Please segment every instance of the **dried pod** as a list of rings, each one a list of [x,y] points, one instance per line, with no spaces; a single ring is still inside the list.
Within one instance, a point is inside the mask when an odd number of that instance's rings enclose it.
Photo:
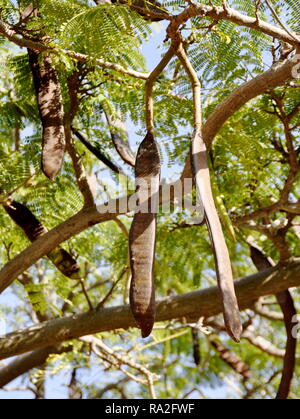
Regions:
[[[3,207],[12,220],[22,229],[30,241],[34,241],[45,234],[48,231],[28,208],[24,205],[13,200],[8,200],[3,206]],[[81,278],[79,265],[78,265],[76,260],[64,249],[60,247],[56,247],[47,255],[48,257],[60,272],[69,278],[77,280]]]
[[[29,61],[33,77],[37,100],[38,107],[43,129],[42,138],[42,169],[44,173],[49,179],[53,179],[59,172],[63,164],[65,148],[65,136],[63,118],[64,114],[60,86],[56,72],[52,64],[50,55],[43,55],[42,64],[40,64],[40,54],[28,49]]]
[[[125,125],[121,119],[117,118],[113,119],[109,114],[105,112],[105,114],[109,127],[112,141],[116,150],[122,159],[124,161],[131,166],[135,167],[135,157],[133,151],[131,150]]]
[[[200,342],[199,331],[197,328],[193,327],[191,330],[192,338],[193,352],[193,356],[194,362],[196,366],[199,366],[201,361],[201,355]]]
[[[211,335],[208,339],[210,343],[215,349],[222,360],[238,374],[240,374],[244,379],[248,379],[251,377],[251,373],[249,365],[242,360],[232,351],[223,345],[218,338]]]
[[[224,320],[227,332],[237,343],[240,339],[242,328],[238,304],[235,292],[232,272],[228,250],[223,233],[220,221],[215,206],[211,186],[206,147],[202,137],[201,129],[195,129],[192,139],[191,148],[191,164],[193,176],[195,180],[198,194],[204,206],[205,216],[206,222],[210,236],[214,253],[217,277],[222,301]]]
[[[130,231],[129,238],[129,243],[130,263],[132,275],[130,290],[130,304],[132,312],[141,329],[142,337],[146,337],[151,333],[155,318],[155,301],[154,278],[153,270],[154,264],[156,232],[156,214],[158,206],[160,171],[160,158],[158,146],[155,140],[152,132],[148,131],[138,150],[135,169],[136,183],[136,190],[139,204],[136,210]]]
[[[109,168],[115,172],[119,174],[124,174],[124,173],[121,168],[120,168],[109,159],[101,150],[90,143],[84,135],[73,127],[70,127],[72,131],[82,144],[93,154],[103,163]]]
[[[276,395],[276,399],[284,399],[288,398],[295,369],[296,359],[297,338],[292,333],[295,317],[297,316],[297,312],[295,306],[292,295],[289,290],[285,290],[275,294],[278,304],[279,304],[283,314],[287,337],[282,373],[279,387]],[[275,265],[271,258],[268,258],[258,246],[254,244],[251,238],[248,242],[250,249],[250,255],[252,260],[258,271],[262,271],[270,268]]]

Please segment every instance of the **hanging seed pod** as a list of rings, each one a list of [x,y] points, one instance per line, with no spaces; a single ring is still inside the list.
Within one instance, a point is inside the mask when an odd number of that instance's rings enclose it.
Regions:
[[[40,62],[40,54],[28,49],[29,61],[32,73],[36,94],[38,107],[43,129],[42,138],[42,169],[44,173],[49,179],[53,179],[57,175],[61,168],[63,163],[65,148],[65,137],[63,119],[63,107],[60,86],[56,72],[52,64],[50,55],[43,55],[42,64]]]
[[[116,150],[121,158],[128,164],[133,167],[135,166],[135,157],[133,151],[131,150],[125,125],[121,119],[117,118],[113,119],[106,111],[105,113],[106,119],[108,123],[112,141]]]
[[[33,242],[48,232],[48,231],[26,206],[13,200],[8,200],[3,206],[3,207],[12,220],[22,229],[30,241]],[[69,278],[77,280],[81,279],[80,270],[79,266],[74,258],[64,249],[60,247],[55,247],[47,256],[60,272]]]
[[[251,377],[251,373],[249,365],[242,360],[232,351],[228,348],[223,345],[218,338],[219,337],[209,336],[208,340],[215,349],[221,359],[231,368],[238,374],[242,376],[244,379],[248,379]]]
[[[212,194],[206,147],[202,137],[202,133],[200,129],[195,129],[192,139],[191,146],[191,164],[193,176],[195,180],[198,194],[201,198],[205,212],[205,218],[209,233],[214,253],[216,271],[223,309],[224,320],[227,332],[235,341],[239,342],[242,330],[238,304],[235,292],[231,266],[228,249],[226,244],[221,225],[214,203],[213,194]]]
[[[129,235],[129,243],[130,263],[132,275],[130,290],[130,304],[133,315],[141,329],[142,337],[146,337],[151,333],[155,318],[155,303],[154,276],[153,272],[154,264],[156,232],[156,214],[158,206],[159,183],[160,177],[160,158],[158,146],[155,140],[152,132],[148,131],[138,150],[135,169],[136,183],[136,193],[138,194],[139,206],[135,213]]]
[[[93,154],[103,163],[109,168],[115,172],[119,174],[124,174],[124,173],[121,168],[120,168],[114,163],[102,152],[100,148],[98,148],[90,143],[84,135],[73,127],[71,127],[71,129],[74,134],[85,147]]]
[[[193,327],[191,330],[192,338],[193,352],[193,356],[194,362],[196,366],[199,366],[201,361],[201,357],[200,340],[199,331],[197,328]]]

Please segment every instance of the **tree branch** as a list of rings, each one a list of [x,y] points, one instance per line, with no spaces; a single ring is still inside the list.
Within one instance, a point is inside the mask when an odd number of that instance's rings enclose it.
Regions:
[[[260,19],[245,15],[229,7],[208,6],[201,3],[196,3],[192,1],[189,1],[189,5],[178,15],[173,18],[168,28],[168,32],[170,37],[175,33],[176,33],[180,26],[189,20],[190,18],[198,16],[209,17],[217,21],[222,19],[230,21],[240,26],[243,26],[251,28],[275,38],[291,44],[292,45],[300,45],[297,41],[283,29],[279,28]],[[296,38],[296,34],[294,34]]]
[[[89,227],[102,222],[112,220],[117,215],[109,212],[106,213],[98,212],[96,207],[90,207],[80,211],[75,215],[42,236],[29,246],[1,269],[0,274],[0,293],[10,285],[16,277],[17,277],[43,256],[50,253],[59,244],[65,241]],[[121,200],[109,200],[110,204],[118,203]]]
[[[145,84],[145,116],[147,131],[154,132],[154,124],[153,103],[153,90],[155,79],[161,74],[164,69],[168,64],[173,57],[175,53],[177,45],[178,45],[178,41],[173,41],[170,47],[163,57],[162,59],[150,74]]]
[[[276,397],[276,399],[285,399],[288,397],[295,367],[296,355],[296,349],[297,339],[292,335],[293,325],[293,320],[297,314],[292,297],[288,289],[286,289],[275,293],[276,298],[283,314],[287,337],[286,346],[283,364],[283,370],[279,387]],[[273,265],[272,260],[266,257],[260,248],[251,242],[250,247],[252,260],[258,270],[262,271],[272,266]]]
[[[26,354],[19,357],[8,364],[0,368],[0,388],[4,387],[4,386],[18,377],[29,371],[30,369],[38,367],[44,364],[50,354],[60,354],[71,350],[70,346],[65,347],[61,345],[46,347]]]
[[[9,40],[19,46],[22,47],[28,48],[36,52],[42,52],[49,51],[58,54],[62,53],[71,58],[80,62],[93,62],[94,65],[98,65],[100,67],[110,69],[135,78],[146,80],[148,76],[148,73],[144,73],[129,69],[127,69],[120,65],[115,63],[107,62],[100,58],[90,57],[90,56],[61,48],[48,45],[41,42],[31,40],[23,38],[16,32],[12,26],[0,20],[0,33]]]
[[[209,150],[210,147],[214,138],[227,120],[237,111],[249,101],[271,89],[281,85],[293,78],[292,75],[292,70],[295,65],[295,60],[292,58],[270,68],[269,70],[244,83],[238,87],[225,99],[219,104],[208,118],[203,127],[203,138]],[[185,177],[191,177],[190,159],[188,156],[183,172]]]
[[[50,345],[55,345],[68,340],[91,334],[123,328],[136,327],[136,323],[131,313],[129,306],[116,306],[103,309],[97,312],[91,312],[53,320],[11,333],[0,339],[0,360]],[[279,265],[275,267],[241,279],[235,282],[236,290],[240,308],[245,309],[252,306],[254,301],[262,296],[275,294],[286,289],[300,285],[300,259],[296,259],[285,265]],[[222,311],[222,306],[219,296],[218,287],[212,287],[207,289],[158,300],[156,321],[163,321],[185,317],[189,321],[193,321],[203,317],[208,317],[216,315]]]
[[[111,199],[107,202],[97,207],[93,206],[84,208],[76,214],[41,237],[5,265],[0,271],[0,294],[21,274],[40,259],[60,244],[79,233],[94,225],[115,219],[118,215],[127,213],[135,210],[136,204],[136,199],[131,199],[132,195],[127,195],[115,199]],[[175,186],[180,182],[179,180],[173,183],[160,186],[160,192],[169,188],[170,192],[170,196],[165,193],[160,193],[160,205],[174,204],[181,207],[182,199],[182,184],[179,189]]]

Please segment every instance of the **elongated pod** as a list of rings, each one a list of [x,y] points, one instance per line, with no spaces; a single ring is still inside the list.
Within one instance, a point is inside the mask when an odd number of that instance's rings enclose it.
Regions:
[[[116,150],[121,158],[125,162],[131,166],[135,167],[135,161],[136,159],[133,152],[130,147],[129,141],[128,140],[128,136],[125,124],[119,117],[114,119],[106,112],[104,112],[108,123],[112,141]]]
[[[135,169],[136,183],[136,192],[138,195],[139,204],[136,210],[129,235],[129,245],[130,263],[132,275],[130,290],[130,304],[133,315],[141,329],[142,337],[146,337],[151,333],[155,319],[155,306],[154,275],[153,273],[156,235],[156,214],[158,206],[160,171],[160,158],[158,146],[151,131],[148,131],[138,150]]]
[[[249,365],[247,364],[241,359],[231,350],[222,344],[216,336],[210,335],[208,338],[208,340],[215,349],[221,359],[231,368],[238,374],[240,374],[244,379],[248,379],[251,377],[251,373]]]
[[[228,333],[235,341],[239,341],[242,331],[242,327],[237,300],[235,292],[232,272],[228,249],[226,243],[216,208],[214,202],[209,171],[206,145],[203,138],[202,131],[202,116],[201,93],[201,87],[199,79],[195,70],[189,60],[181,42],[177,50],[177,54],[190,80],[193,92],[194,124],[194,130],[191,143],[191,165],[193,177],[195,180],[197,193],[204,208],[205,218],[212,244],[214,254],[218,284],[220,291],[225,325]]]
[[[297,313],[292,295],[288,289],[275,294],[278,304],[279,304],[283,314],[287,337],[281,378],[278,390],[276,395],[276,399],[287,399],[289,394],[292,381],[294,374],[296,359],[297,337],[292,334],[294,324]],[[272,259],[267,257],[259,247],[254,243],[253,239],[247,239],[250,249],[250,255],[252,260],[258,271],[262,271],[275,265]]]
[[[193,356],[194,362],[196,366],[199,366],[201,361],[201,355],[200,340],[199,331],[197,328],[193,327],[191,330],[192,338],[193,352]]]
[[[3,206],[3,207],[12,220],[22,229],[30,241],[34,241],[43,235],[47,233],[47,229],[26,206],[13,200],[8,200]],[[81,278],[79,266],[74,258],[64,249],[58,246],[50,252],[47,256],[61,273],[70,278],[76,280]]]
[[[239,341],[242,330],[242,328],[237,300],[234,287],[233,278],[228,249],[226,244],[221,225],[215,206],[211,187],[206,148],[200,128],[196,128],[193,134],[191,146],[192,151],[191,156],[191,163],[193,175],[196,182],[197,192],[200,196],[205,210],[205,217],[214,252],[216,269],[218,284],[220,291],[223,309],[224,320],[227,332],[235,341]]]
[[[104,155],[103,152],[96,147],[91,144],[84,135],[73,127],[70,127],[72,131],[82,144],[92,153],[103,163],[108,167],[115,172],[119,174],[123,174],[124,173],[121,168],[120,168]]]
[[[29,61],[32,73],[36,94],[38,107],[43,129],[42,138],[42,169],[44,173],[49,179],[53,179],[57,175],[63,164],[65,148],[65,136],[63,120],[64,114],[60,86],[58,78],[49,55],[43,55],[42,65],[39,60],[39,54],[31,50],[28,50]]]

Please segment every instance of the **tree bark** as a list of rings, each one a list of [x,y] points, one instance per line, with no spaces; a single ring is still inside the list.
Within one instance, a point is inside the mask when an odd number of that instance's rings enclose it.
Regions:
[[[96,312],[90,312],[53,320],[11,333],[0,339],[0,360],[40,348],[58,344],[68,340],[91,334],[123,328],[136,327],[136,323],[131,313],[129,306],[117,306],[102,309]],[[285,265],[280,265],[235,281],[235,286],[240,309],[245,309],[251,307],[256,299],[262,296],[275,294],[286,289],[300,285],[300,259],[298,258]],[[166,321],[183,317],[188,321],[194,321],[202,317],[206,318],[219,314],[222,310],[222,305],[217,287],[211,287],[207,289],[166,298],[157,302],[156,311],[157,309],[156,321]]]
[[[65,347],[58,345],[54,347],[53,346],[42,348],[19,357],[8,364],[0,368],[0,388],[4,387],[7,384],[12,381],[16,378],[34,368],[41,366],[45,363],[47,359],[50,354],[59,354],[70,351],[72,347]]]

